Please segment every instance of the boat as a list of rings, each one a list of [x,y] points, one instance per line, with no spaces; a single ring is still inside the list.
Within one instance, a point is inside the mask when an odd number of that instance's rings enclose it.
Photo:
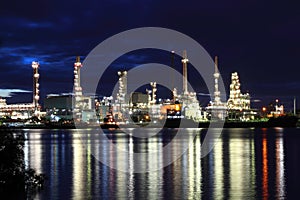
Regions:
[[[100,124],[100,127],[103,129],[118,129],[119,127],[117,123],[112,115],[107,115],[104,119],[102,124]]]

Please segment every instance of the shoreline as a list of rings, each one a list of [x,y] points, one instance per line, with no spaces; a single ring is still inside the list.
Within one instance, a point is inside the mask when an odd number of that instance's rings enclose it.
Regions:
[[[184,120],[182,123],[181,120],[167,120],[164,125],[159,123],[155,124],[148,123],[150,124],[125,124],[119,125],[115,124],[111,125],[107,124],[80,125],[74,126],[76,125],[50,125],[42,124],[34,125],[12,126],[11,127],[5,126],[0,126],[0,130],[21,129],[81,129],[94,128],[111,129],[134,128],[209,128],[211,121],[203,122],[195,122],[192,120]],[[226,128],[271,128],[276,127],[289,128],[293,128],[300,127],[300,124],[297,117],[292,118],[284,119],[285,118],[279,119],[275,118],[268,121],[257,121],[241,122],[235,121],[217,122],[213,122],[213,124],[220,125],[219,127]]]

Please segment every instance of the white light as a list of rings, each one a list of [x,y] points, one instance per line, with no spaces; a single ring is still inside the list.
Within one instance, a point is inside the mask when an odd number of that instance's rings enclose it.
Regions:
[[[77,62],[73,64],[75,65],[73,66],[78,67],[82,67],[82,64],[79,62]]]
[[[34,61],[32,63],[32,68],[34,68],[35,69],[39,67],[39,63]]]

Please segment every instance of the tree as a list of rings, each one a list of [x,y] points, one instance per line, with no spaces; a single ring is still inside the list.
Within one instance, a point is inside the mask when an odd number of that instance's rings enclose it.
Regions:
[[[21,198],[30,196],[34,191],[43,187],[45,176],[44,174],[36,174],[34,169],[25,169],[24,154],[23,147],[24,149],[24,134],[21,132],[15,133],[8,129],[2,129],[0,132],[0,195],[3,196],[3,195],[8,196],[12,198]]]

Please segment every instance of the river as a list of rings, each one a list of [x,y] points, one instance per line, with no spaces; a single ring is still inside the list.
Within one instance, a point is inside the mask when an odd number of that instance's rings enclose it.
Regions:
[[[24,148],[25,154],[25,162],[27,166],[35,169],[39,173],[45,173],[48,178],[43,190],[35,195],[34,199],[186,199],[269,199],[296,198],[300,188],[299,184],[300,176],[300,129],[294,128],[263,128],[251,129],[229,128],[223,130],[220,138],[214,138],[215,146],[209,154],[203,157],[201,153],[201,145],[208,129],[180,129],[188,136],[184,138],[176,138],[177,129],[166,129],[162,130],[150,129],[146,131],[152,137],[146,138],[138,138],[131,136],[139,133],[130,134],[112,130],[105,133],[105,139],[99,135],[103,135],[97,130],[71,130],[23,129],[26,139]],[[171,143],[174,144],[166,151],[162,151]],[[118,150],[112,148],[114,144]],[[172,161],[169,165],[166,161]],[[139,153],[139,157],[134,156]]]

